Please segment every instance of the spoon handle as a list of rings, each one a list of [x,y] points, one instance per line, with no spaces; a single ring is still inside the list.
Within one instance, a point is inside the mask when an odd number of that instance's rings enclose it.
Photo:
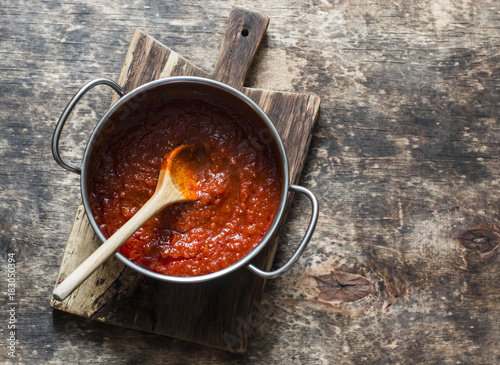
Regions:
[[[70,294],[113,254],[140,228],[153,216],[161,210],[167,205],[174,203],[175,201],[166,202],[161,196],[153,195],[153,197],[145,203],[141,209],[118,230],[95,251],[90,256],[56,287],[53,293],[53,297],[59,301],[64,300]]]

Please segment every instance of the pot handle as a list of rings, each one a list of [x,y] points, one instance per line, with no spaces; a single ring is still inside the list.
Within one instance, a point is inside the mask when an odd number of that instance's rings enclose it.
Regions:
[[[317,200],[314,194],[309,190],[301,186],[295,185],[289,185],[290,190],[304,194],[311,202],[312,210],[311,216],[308,227],[297,249],[287,263],[277,270],[268,272],[260,269],[251,264],[247,265],[247,268],[255,274],[265,279],[271,279],[280,275],[289,269],[299,258],[305,249],[310,240],[315,228],[318,219],[319,209]]]
[[[69,171],[79,174],[81,174],[81,168],[64,162],[59,153],[59,143],[61,132],[71,112],[79,101],[89,90],[98,85],[104,84],[109,86],[112,88],[122,97],[125,93],[117,83],[109,79],[104,78],[100,78],[89,82],[78,91],[68,104],[59,119],[54,132],[52,142],[52,153],[55,160],[59,165]]]

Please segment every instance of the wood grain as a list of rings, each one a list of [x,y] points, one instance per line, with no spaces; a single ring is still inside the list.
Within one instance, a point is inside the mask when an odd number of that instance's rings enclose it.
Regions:
[[[229,85],[238,89],[242,87],[255,54],[261,42],[269,23],[269,18],[256,12],[247,11],[243,9],[233,9],[229,17],[224,35],[220,51],[212,73],[211,78]]]
[[[139,1],[133,0],[37,1],[4,1],[0,9],[0,273],[7,270],[6,252],[16,252],[17,308],[16,353],[13,359],[0,349],[0,364],[134,364],[138,363],[243,364],[500,364],[499,248],[493,244],[499,237],[500,175],[499,83],[500,5],[496,0],[433,0],[325,1],[273,0]],[[50,152],[50,139],[60,113],[80,86],[97,77],[107,77],[117,81],[135,28],[140,28],[210,75],[213,70],[232,4],[249,8],[270,17],[269,27],[246,78],[245,87],[320,95],[322,104],[299,183],[311,188],[320,198],[320,218],[313,239],[297,264],[282,277],[267,282],[260,306],[253,312],[255,322],[246,353],[239,355],[167,337],[106,324],[50,308],[48,304],[80,197],[79,176],[64,171],[54,162]],[[91,130],[111,101],[111,90],[96,88],[82,102],[65,129],[61,145],[65,158],[78,165]],[[359,300],[347,302],[323,300],[315,278],[335,272],[361,276],[369,281],[373,293]],[[297,196],[291,207],[273,265],[278,268],[291,255],[307,221],[308,204]],[[5,339],[7,318],[4,293],[0,297],[0,332]],[[142,298],[138,295],[122,305],[133,305]],[[105,293],[112,283],[103,283],[101,289]],[[89,298],[88,303],[106,299]],[[7,288],[2,278],[1,292]]]
[[[243,269],[216,283],[192,285],[177,285],[162,283],[131,273],[129,269],[121,270],[121,275],[102,293],[99,283],[110,283],[103,278],[116,277],[116,272],[108,273],[102,269],[87,280],[96,284],[96,290],[101,296],[90,304],[87,299],[96,297],[91,284],[76,290],[72,296],[63,302],[52,300],[51,307],[108,323],[176,337],[235,352],[245,352],[253,323],[253,314],[258,306],[264,286],[264,280],[254,276]],[[317,96],[261,90],[243,89],[243,81],[258,45],[267,27],[268,19],[257,14],[234,8],[230,15],[216,70],[212,76],[241,89],[260,105],[274,123],[283,140],[287,156],[291,156],[290,165],[291,182],[297,182],[309,145],[312,128],[319,110],[320,101]],[[207,76],[174,52],[138,29],[133,37],[119,81],[126,92],[157,78],[195,73],[200,76]],[[80,247],[86,247],[81,252],[88,253],[88,247],[98,246],[98,237],[71,235],[68,245],[71,249],[70,263],[64,258],[56,283],[62,282],[70,272],[65,267],[84,260],[87,256],[78,254]],[[278,241],[276,236],[259,255],[254,263],[268,270],[272,265]],[[85,232],[90,224],[85,218],[73,224],[72,232],[78,232],[85,226]],[[139,294],[143,301],[132,306],[127,304],[129,299]],[[250,34],[241,35],[241,27],[249,30]],[[234,42],[235,36],[245,40],[241,42]],[[231,57],[241,57],[243,60],[235,60]],[[223,72],[231,72],[227,76]]]

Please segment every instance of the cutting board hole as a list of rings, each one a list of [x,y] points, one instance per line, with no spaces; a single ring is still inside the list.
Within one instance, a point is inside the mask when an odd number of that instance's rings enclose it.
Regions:
[[[243,30],[242,28],[241,34],[243,37],[247,37],[249,34],[249,30],[245,28]]]

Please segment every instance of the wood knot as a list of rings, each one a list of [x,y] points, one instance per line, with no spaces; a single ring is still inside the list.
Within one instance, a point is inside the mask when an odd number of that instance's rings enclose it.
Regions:
[[[487,254],[497,250],[500,245],[500,235],[496,232],[490,229],[482,227],[477,227],[468,229],[460,233],[458,237],[458,241],[462,246],[468,250],[478,254]]]
[[[330,274],[314,276],[320,293],[318,299],[326,301],[345,302],[353,302],[363,298],[371,294],[373,290],[371,283],[365,278],[359,275],[342,272],[338,271],[334,273],[333,270]]]

